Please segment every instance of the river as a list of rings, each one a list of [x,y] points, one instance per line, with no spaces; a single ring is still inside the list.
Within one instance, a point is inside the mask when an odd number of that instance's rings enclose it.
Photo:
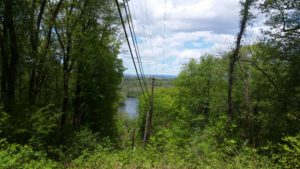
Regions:
[[[124,105],[119,108],[119,111],[124,112],[128,115],[129,118],[133,118],[132,119],[137,117],[138,115],[138,99],[133,97],[127,97],[124,103]]]

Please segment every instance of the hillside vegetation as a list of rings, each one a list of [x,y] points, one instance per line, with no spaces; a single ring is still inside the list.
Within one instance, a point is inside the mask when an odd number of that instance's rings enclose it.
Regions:
[[[115,0],[0,0],[0,156],[0,169],[113,169],[200,169],[204,168],[219,169],[270,169],[274,168],[295,169],[300,168],[300,31],[299,23],[300,7],[299,0],[246,0],[241,3],[240,24],[233,49],[220,55],[206,54],[183,65],[180,74],[174,79],[155,79],[153,95],[151,93],[151,79],[146,79],[149,93],[143,93],[136,78],[123,77],[125,69],[119,56],[122,48],[121,27]],[[263,26],[271,28],[270,31],[262,32],[260,40],[255,43],[246,45],[243,39],[250,25],[257,22],[251,11],[260,11],[266,21]],[[125,97],[137,97],[139,101],[139,116],[135,119],[131,119],[117,110]],[[125,4],[121,3],[122,11]]]

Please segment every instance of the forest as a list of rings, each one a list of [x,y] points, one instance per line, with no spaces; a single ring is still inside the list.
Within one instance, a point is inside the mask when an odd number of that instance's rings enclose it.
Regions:
[[[217,169],[230,168],[278,168],[293,169],[300,168],[300,0],[245,0],[240,2],[241,7],[239,27],[232,49],[219,55],[205,54],[182,65],[181,71],[175,79],[156,79],[152,92],[143,94],[139,88],[138,79],[124,76],[125,67],[119,56],[122,51],[122,46],[125,42],[117,4],[124,10],[128,1],[94,0],[0,0],[0,165],[2,169],[59,169],[64,168],[75,169],[79,168],[94,169],[128,168],[183,169],[210,168]],[[246,45],[243,40],[249,27],[257,21],[252,11],[259,11],[266,18],[263,26],[270,27],[270,31],[264,31],[259,41]],[[139,101],[137,118],[131,119],[118,109],[126,97],[137,97]],[[151,91],[151,78],[146,78],[145,82]]]

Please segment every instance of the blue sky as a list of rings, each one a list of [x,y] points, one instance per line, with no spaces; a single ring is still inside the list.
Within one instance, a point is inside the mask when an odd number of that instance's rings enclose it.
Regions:
[[[240,5],[238,0],[166,0],[166,6],[163,0],[130,0],[129,4],[133,15],[133,21],[136,32],[139,47],[144,68],[145,74],[157,74],[176,75],[180,72],[182,65],[186,63],[193,58],[197,59],[207,53],[224,53],[232,48],[235,36],[238,31]],[[124,43],[122,52],[119,57],[123,60],[124,65],[127,69],[124,73],[131,74],[135,74],[133,64],[129,54],[127,45]],[[252,43],[260,31],[260,27],[250,27],[247,32],[246,43]],[[166,19],[164,21],[164,14]]]

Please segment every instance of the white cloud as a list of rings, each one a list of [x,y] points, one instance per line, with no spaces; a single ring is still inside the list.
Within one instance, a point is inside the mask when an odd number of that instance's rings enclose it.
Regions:
[[[239,0],[166,0],[166,9],[164,4],[164,0],[131,0],[129,2],[133,16],[134,25],[139,43],[139,47],[146,75],[147,74],[179,74],[182,64],[186,63],[192,58],[198,58],[205,53],[218,53],[227,51],[232,48],[235,38],[235,36],[238,31],[240,4],[239,6]],[[135,74],[132,62],[127,54],[120,55],[124,62],[124,66],[129,69],[125,73]],[[259,27],[255,27],[247,30],[248,40],[252,40],[252,37],[259,35]],[[124,49],[127,49],[127,45],[124,43]],[[163,19],[166,13],[166,20]],[[164,30],[164,22],[165,24],[165,33]]]

